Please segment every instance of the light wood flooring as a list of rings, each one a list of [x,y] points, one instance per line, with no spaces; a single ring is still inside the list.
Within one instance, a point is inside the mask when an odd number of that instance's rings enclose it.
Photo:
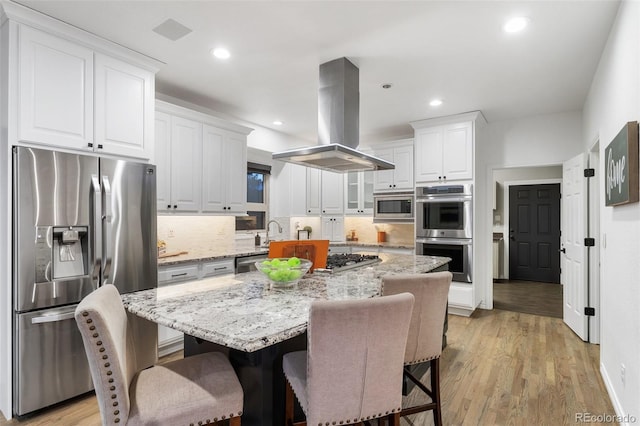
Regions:
[[[493,301],[495,309],[499,309],[558,318],[562,318],[563,314],[563,302],[562,285],[554,283],[548,283],[528,281],[509,280],[509,281],[494,282],[493,287]]]
[[[443,420],[445,425],[574,425],[576,413],[615,414],[599,374],[599,346],[582,342],[560,319],[500,310],[477,310],[471,317],[449,316],[448,347],[444,350],[441,362],[441,387],[443,399]],[[100,425],[100,418],[95,397],[88,396],[19,422],[14,420],[8,422],[0,416],[0,425]],[[402,419],[402,426],[428,426],[433,424],[432,413],[422,413]],[[421,397],[417,393],[407,396],[406,404]]]

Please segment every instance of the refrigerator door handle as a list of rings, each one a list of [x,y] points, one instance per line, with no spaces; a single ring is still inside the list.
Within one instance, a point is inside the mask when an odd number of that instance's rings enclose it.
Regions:
[[[95,289],[100,283],[100,273],[102,258],[102,210],[101,206],[102,200],[100,183],[97,175],[92,175],[92,198],[91,202],[93,210],[92,228],[93,240],[93,264],[92,279],[95,284]]]
[[[75,311],[70,312],[62,313],[51,315],[46,315],[32,318],[31,321],[32,324],[39,324],[46,323],[57,322],[74,318]]]
[[[111,230],[112,226],[112,217],[111,186],[107,175],[102,177],[103,201],[103,230],[103,253],[106,258],[105,260],[103,274],[103,284],[107,283],[107,282],[110,277],[110,272],[112,264]]]

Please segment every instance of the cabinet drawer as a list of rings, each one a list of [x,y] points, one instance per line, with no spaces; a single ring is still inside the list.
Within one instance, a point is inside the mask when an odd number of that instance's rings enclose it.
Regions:
[[[201,278],[234,273],[234,259],[227,260],[214,262],[202,263],[202,273]]]
[[[158,273],[158,281],[159,285],[164,284],[179,282],[198,279],[198,264],[182,266],[167,267],[163,267],[159,268]]]

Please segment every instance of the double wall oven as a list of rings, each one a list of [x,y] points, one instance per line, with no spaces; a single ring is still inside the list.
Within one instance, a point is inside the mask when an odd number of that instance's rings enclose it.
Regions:
[[[462,185],[430,186],[416,188],[416,254],[439,256],[444,256],[453,259],[449,264],[449,269],[453,274],[453,281],[472,283],[472,184],[466,184]]]

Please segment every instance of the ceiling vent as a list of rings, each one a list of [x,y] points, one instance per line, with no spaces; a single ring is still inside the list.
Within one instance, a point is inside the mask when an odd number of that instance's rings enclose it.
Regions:
[[[192,32],[191,29],[176,21],[172,19],[168,19],[161,24],[152,29],[153,31],[162,36],[170,40],[175,41],[183,37]]]

